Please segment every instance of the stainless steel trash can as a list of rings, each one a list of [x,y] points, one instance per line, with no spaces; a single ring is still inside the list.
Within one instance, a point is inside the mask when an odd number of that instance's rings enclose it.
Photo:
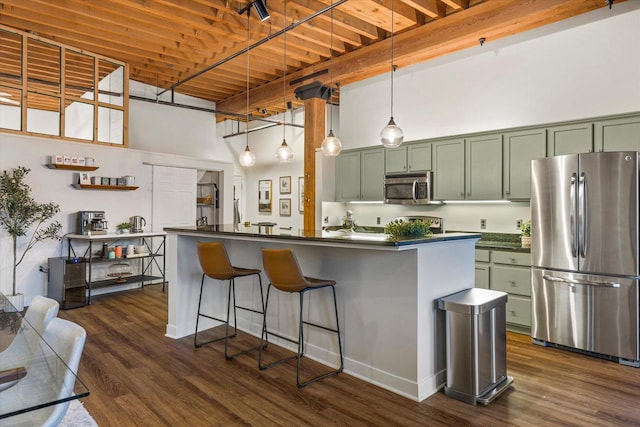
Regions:
[[[511,385],[513,378],[506,375],[506,319],[505,308],[508,294],[503,292],[477,288],[472,288],[438,299],[438,307],[446,311],[446,334],[447,378],[444,390],[446,395],[474,405],[478,403],[488,404]]]

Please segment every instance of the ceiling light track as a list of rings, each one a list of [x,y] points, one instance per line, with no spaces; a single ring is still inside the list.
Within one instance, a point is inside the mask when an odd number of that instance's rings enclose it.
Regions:
[[[246,53],[279,36],[309,21],[314,18],[323,14],[344,3],[349,0],[339,0],[332,4],[296,22],[292,22],[289,26],[285,27],[280,30],[268,35],[264,38],[253,44],[239,51],[234,53],[227,57],[189,76],[184,79],[177,82],[158,93],[158,97],[166,92],[173,90],[179,86],[212,70],[236,58],[241,55]]]

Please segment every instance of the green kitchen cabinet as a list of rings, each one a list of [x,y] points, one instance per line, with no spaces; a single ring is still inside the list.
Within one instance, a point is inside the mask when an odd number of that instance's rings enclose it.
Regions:
[[[494,134],[468,138],[465,142],[465,175],[466,179],[465,186],[465,198],[468,200],[498,200],[502,198],[502,134]]]
[[[531,319],[531,275],[530,271],[531,257],[530,253],[524,253],[494,250],[491,250],[491,260],[490,267],[489,288],[495,290],[502,291],[508,293],[508,298],[506,306],[506,315],[507,329],[513,331],[523,333],[530,333]]]
[[[599,121],[594,123],[594,130],[595,136],[594,140],[596,151],[640,151],[640,116],[634,116],[632,117]]]
[[[548,144],[547,152],[549,157],[553,156],[593,152],[594,150],[593,123],[587,122],[547,128]]]
[[[380,201],[384,199],[384,195],[385,155],[384,148],[377,148],[373,149],[356,150],[341,153],[336,159],[336,201],[348,202],[351,201]]]
[[[490,250],[475,249],[475,280],[474,287],[479,288],[485,289],[489,289],[490,285],[489,278],[490,280],[490,268],[489,264],[490,258]]]
[[[463,200],[465,197],[465,140],[461,138],[434,142],[432,146],[433,151],[434,181],[433,189],[434,191],[434,199],[439,200]]]
[[[407,145],[407,154],[408,172],[412,173],[428,171],[432,170],[432,144],[423,142],[424,143],[416,143]]]
[[[385,170],[387,174],[401,174],[407,172],[407,147],[408,146],[404,145],[397,148],[387,149],[385,155]]]
[[[530,199],[531,176],[531,160],[546,157],[546,128],[540,128],[523,131],[508,132],[503,134],[503,181],[504,198],[510,200],[526,200]]]
[[[336,201],[352,201],[360,199],[360,186],[361,164],[361,155],[360,151],[355,151],[351,152],[342,152],[336,159],[335,165],[336,175]]]
[[[361,191],[359,200],[364,201],[384,201],[385,155],[385,148],[377,148],[375,149],[362,150],[361,154],[360,183]]]

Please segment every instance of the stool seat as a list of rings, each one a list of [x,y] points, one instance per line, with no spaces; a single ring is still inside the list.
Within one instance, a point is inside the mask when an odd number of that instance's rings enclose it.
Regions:
[[[335,375],[342,372],[344,363],[341,342],[337,304],[335,289],[336,281],[309,277],[303,275],[294,253],[289,249],[266,249],[262,248],[264,270],[270,281],[267,292],[263,329],[259,351],[259,366],[261,370],[297,358],[296,382],[299,389],[319,380]],[[303,324],[336,333],[338,342],[340,363],[338,368],[304,382],[301,381],[301,360],[304,353],[304,341]],[[270,291],[272,286],[281,291],[291,293],[299,293],[299,300],[298,339],[294,340],[288,337],[268,331],[266,322]],[[335,328],[310,322],[303,319],[304,294],[308,291],[320,289],[330,287],[332,291],[336,322]],[[263,349],[268,341],[269,334],[298,345],[297,355],[283,358],[267,364],[262,364]]]
[[[261,270],[256,269],[236,267],[232,265],[230,261],[224,245],[220,242],[196,242],[199,261],[203,272],[201,284],[195,333],[194,336],[194,345],[196,348],[214,342],[225,339],[225,359],[231,359],[239,355],[247,353],[258,349],[257,347],[238,352],[232,355],[228,355],[228,340],[236,336],[237,319],[236,310],[239,309],[259,314],[264,315],[264,298],[261,279]],[[202,302],[202,297],[205,277],[220,281],[228,281],[227,314],[225,319],[220,319],[211,315],[203,314],[201,310]],[[247,277],[253,275],[258,276],[260,295],[261,311],[236,304],[235,283],[235,278]],[[204,317],[224,323],[225,323],[225,336],[204,342],[198,342],[198,326],[200,317]],[[232,335],[229,335],[229,323],[232,295],[233,297],[234,331]]]

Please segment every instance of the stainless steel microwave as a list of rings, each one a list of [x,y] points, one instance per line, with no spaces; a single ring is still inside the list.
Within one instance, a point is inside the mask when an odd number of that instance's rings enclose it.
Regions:
[[[431,203],[431,188],[432,174],[429,170],[429,172],[417,174],[391,175],[387,175],[384,181],[385,203],[390,204],[425,205]]]

